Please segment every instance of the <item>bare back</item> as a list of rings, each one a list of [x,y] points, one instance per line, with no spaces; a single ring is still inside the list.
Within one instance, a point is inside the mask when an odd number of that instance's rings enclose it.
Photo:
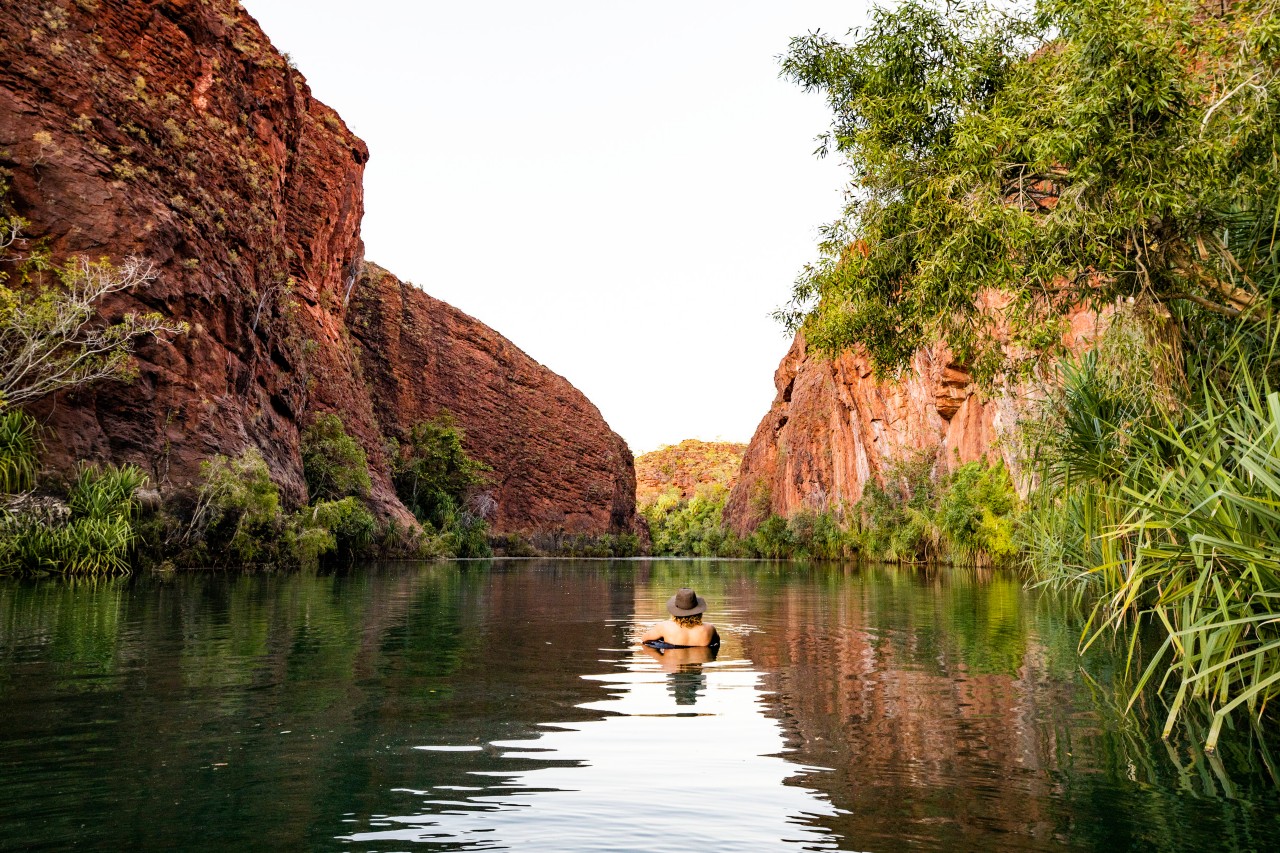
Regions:
[[[718,640],[718,634],[713,624],[703,623],[688,627],[681,626],[674,620],[666,620],[650,627],[641,638],[642,642],[661,640],[671,645],[694,647],[704,647],[714,645]]]

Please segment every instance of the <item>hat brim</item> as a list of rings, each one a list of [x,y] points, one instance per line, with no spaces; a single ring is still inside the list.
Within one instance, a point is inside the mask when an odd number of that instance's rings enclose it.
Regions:
[[[695,595],[695,606],[689,609],[682,609],[677,606],[676,601],[677,596],[673,595],[668,601],[666,606],[670,614],[674,616],[689,616],[701,614],[707,609],[707,604],[706,599],[701,596]]]

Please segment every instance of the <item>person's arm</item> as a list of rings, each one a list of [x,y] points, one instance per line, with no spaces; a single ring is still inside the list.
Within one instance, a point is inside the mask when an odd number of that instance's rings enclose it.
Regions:
[[[664,623],[656,623],[648,628],[642,636],[640,642],[644,642],[663,639],[663,632],[662,627]]]

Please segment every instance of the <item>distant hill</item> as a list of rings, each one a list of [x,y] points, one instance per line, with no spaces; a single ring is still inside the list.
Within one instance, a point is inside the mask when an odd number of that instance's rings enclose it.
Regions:
[[[679,489],[682,500],[693,497],[699,486],[706,484],[718,484],[730,489],[736,478],[746,448],[745,444],[725,442],[710,442],[691,439],[635,457],[637,484],[637,504],[649,503],[672,488]]]

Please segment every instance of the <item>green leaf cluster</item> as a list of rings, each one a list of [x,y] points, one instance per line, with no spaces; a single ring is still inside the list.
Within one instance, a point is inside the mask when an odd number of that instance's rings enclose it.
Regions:
[[[463,557],[482,557],[491,554],[487,539],[488,527],[483,514],[469,505],[468,500],[488,483],[489,466],[469,456],[464,448],[465,434],[452,415],[446,409],[433,419],[413,425],[403,443],[393,443],[388,452],[392,460],[393,483],[400,499],[419,521],[439,534],[445,553]]]
[[[683,500],[678,490],[670,490],[651,502],[641,505],[639,510],[649,524],[652,554],[707,557],[724,555],[731,536],[723,529],[722,514],[729,490],[721,484],[715,483],[701,486],[690,500]]]
[[[349,497],[364,498],[370,494],[371,482],[366,454],[357,441],[346,432],[344,423],[337,415],[326,413],[317,417],[301,436],[301,451],[305,481],[312,501],[336,501]]]
[[[11,409],[0,413],[0,493],[9,494],[26,491],[34,488],[39,468],[39,456],[43,449],[39,427],[35,420],[21,410]]]
[[[147,475],[132,465],[100,467],[82,464],[68,491],[68,513],[62,518],[45,518],[33,513],[6,510],[0,513],[0,570],[9,571],[90,574],[123,573],[129,570],[131,552],[137,539],[136,524],[138,510],[137,491],[147,483]]]
[[[1055,347],[1062,317],[1085,304],[1101,309],[1127,297],[1166,307],[1182,320],[1270,315],[1272,298],[1257,282],[1277,266],[1277,140],[1280,136],[1280,19],[1271,0],[1242,0],[1211,11],[1193,0],[1041,0],[1033,10],[1003,10],[982,4],[951,4],[947,10],[927,2],[908,0],[894,10],[875,9],[871,25],[846,44],[817,33],[793,40],[782,73],[807,89],[825,93],[834,118],[824,145],[845,157],[852,177],[843,217],[824,231],[821,260],[805,269],[781,318],[805,333],[808,344],[829,353],[862,346],[882,373],[897,372],[923,346],[942,339],[982,379],[989,379]]]

